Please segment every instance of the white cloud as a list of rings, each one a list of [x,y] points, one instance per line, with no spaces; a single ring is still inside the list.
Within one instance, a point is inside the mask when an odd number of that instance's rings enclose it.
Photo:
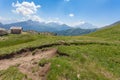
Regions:
[[[24,1],[21,3],[20,4],[17,0],[17,3],[14,3],[13,1],[12,6],[16,9],[12,10],[14,13],[20,14],[19,15],[21,16],[22,14],[22,17],[18,19],[19,18],[6,18],[0,17],[0,22],[5,23],[9,23],[23,21],[30,19],[34,21],[43,21],[40,17],[36,15],[38,10],[38,8],[42,7],[39,5],[35,5],[35,3],[33,2],[28,2]]]
[[[20,4],[17,0],[17,3],[14,3],[13,1],[12,6],[16,9],[12,10],[12,12],[22,15],[24,19],[28,20],[29,19],[33,20],[34,21],[39,21],[40,22],[44,20],[41,18],[37,15],[36,16],[38,9],[38,8],[42,7],[39,5],[35,5],[35,3],[33,2],[28,2],[24,1],[21,3]]]
[[[57,18],[50,18],[49,16],[48,20],[47,20],[43,22],[48,23],[55,22],[53,23],[63,24],[62,20],[61,22],[60,20],[57,16]]]
[[[73,26],[81,25],[87,23],[84,21],[77,21],[79,22],[75,22],[74,21]]]
[[[34,21],[38,21],[41,22],[45,21],[43,19],[36,15],[32,15],[34,16],[31,16],[28,18]]]
[[[70,17],[74,17],[75,15],[72,13],[69,14]]]
[[[24,20],[27,19],[25,20],[30,20],[28,19],[35,21],[43,22],[47,23],[54,22],[59,23],[63,23],[58,19],[60,18],[49,18],[46,20],[43,19],[37,15],[37,12],[38,8],[42,7],[39,5],[35,5],[35,3],[33,2],[28,2],[24,1],[21,3],[20,4],[17,0],[17,3],[12,3],[12,5],[15,9],[11,11],[13,12],[21,15],[22,14]]]
[[[69,2],[71,0],[65,0],[63,1]]]
[[[24,16],[26,16],[34,14],[38,11],[36,10],[42,6],[38,5],[34,5],[36,4],[33,2],[28,2],[24,1],[21,3],[20,4],[17,0],[17,3],[14,3],[13,1],[12,6],[17,9],[13,10],[12,11],[16,13],[21,14]]]
[[[68,25],[74,27],[78,25],[81,25],[87,23],[84,21],[75,21],[77,22],[68,23]]]

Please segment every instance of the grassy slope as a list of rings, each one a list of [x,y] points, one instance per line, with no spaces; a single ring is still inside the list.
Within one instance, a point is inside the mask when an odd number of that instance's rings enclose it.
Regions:
[[[6,70],[0,71],[0,80],[21,80],[27,78],[26,75],[20,72],[19,71],[16,67],[11,67]]]
[[[0,44],[0,56],[5,56],[3,55],[9,54],[13,52],[15,52],[22,49],[30,47],[34,47],[42,45],[56,43],[61,41],[72,42],[70,41],[74,42],[79,41],[77,42],[81,41],[79,42],[86,42],[84,41],[89,42],[93,41],[91,42],[97,42],[95,41],[99,42],[101,40],[98,38],[92,37],[88,37],[80,36],[82,37],[78,36],[74,37],[70,36],[69,37],[59,36],[53,36],[37,35],[27,34],[23,34],[21,35],[10,35],[1,37]]]
[[[109,80],[113,80],[118,79],[120,73],[119,68],[120,70],[119,57],[120,57],[119,52],[120,47],[118,46],[110,46],[104,45],[92,44],[94,45],[88,44],[90,45],[73,46],[62,46],[58,47],[58,48],[61,53],[65,53],[70,56],[68,57],[61,56],[58,58],[56,58],[52,60],[54,65],[52,67],[53,70],[50,71],[48,75],[48,79],[52,80],[53,78],[53,77],[58,79],[64,77],[62,76],[67,77],[71,76],[70,80],[74,80],[72,79],[73,78],[78,78],[76,79],[74,79],[75,80],[79,79],[79,80]],[[66,64],[63,65],[62,62],[65,61],[66,61]],[[57,67],[57,65],[61,65],[61,68]],[[76,76],[79,75],[81,76],[79,78]],[[69,68],[70,67],[70,69],[71,70],[67,71]],[[59,72],[57,73],[54,71],[58,71]],[[54,76],[50,74],[53,73],[54,75]],[[60,62],[55,62],[58,60]],[[60,69],[63,69],[59,71],[58,70]],[[55,69],[54,67],[55,65]],[[66,65],[67,67],[66,69]],[[57,74],[54,74],[55,73]]]
[[[89,36],[98,37],[104,38],[108,40],[113,40],[120,41],[120,24],[116,24],[110,27],[104,28],[96,32],[89,34]]]
[[[95,40],[99,42],[96,44],[89,44],[77,46],[73,45],[69,46],[62,46],[58,47],[59,52],[69,55],[69,57],[61,56],[60,56],[57,58],[53,58],[51,62],[52,62],[53,66],[51,67],[51,71],[49,72],[48,77],[49,80],[58,79],[62,79],[81,80],[119,80],[120,78],[120,70],[119,72],[120,66],[120,50],[119,52],[120,48],[120,24],[118,24],[111,27],[104,29],[98,31],[88,35],[86,36],[96,37],[101,40]],[[108,45],[102,45],[98,43],[103,42],[105,41],[110,42],[112,42],[111,41],[119,45],[115,45]],[[60,65],[60,67],[56,66],[59,65]],[[88,38],[87,40],[89,40]],[[90,42],[92,42],[91,40]],[[94,40],[93,42],[95,42]],[[101,38],[103,39],[100,39]],[[70,66],[67,66],[68,65]],[[55,73],[57,74],[54,74]]]
[[[62,80],[66,79],[73,80],[116,80],[114,79],[118,80],[120,73],[120,53],[120,45],[119,47],[120,41],[120,25],[118,25],[118,24],[113,27],[112,27],[105,29],[99,31],[88,35],[86,36],[82,36],[70,37],[72,36],[66,37],[61,36],[59,37],[52,36],[36,35],[31,35],[27,34],[21,35],[11,35],[3,37],[1,38],[4,38],[0,40],[0,55],[4,55],[9,53],[17,51],[23,48],[29,47],[33,47],[42,45],[46,44],[55,43],[60,41],[63,40],[67,42],[73,42],[80,45],[62,46],[56,46],[56,47],[60,53],[64,53],[70,56],[62,56],[58,55],[58,56],[51,59],[48,61],[52,63],[51,68],[48,74],[47,75],[48,80]],[[25,75],[21,73],[14,67],[10,67],[10,68],[4,71],[0,71],[0,80],[2,77],[2,80],[10,80],[6,77],[8,77],[8,73],[11,78],[11,80],[23,80],[21,79],[25,77]],[[19,75],[17,78],[16,76],[19,74]],[[10,74],[10,73],[14,73],[15,74]]]

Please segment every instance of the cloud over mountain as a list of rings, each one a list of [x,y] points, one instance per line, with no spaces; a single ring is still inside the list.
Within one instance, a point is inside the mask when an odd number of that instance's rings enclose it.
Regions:
[[[40,22],[44,20],[38,16],[37,13],[38,9],[41,8],[41,5],[37,5],[33,2],[30,2],[24,1],[21,3],[20,4],[17,0],[17,3],[14,3],[13,1],[12,5],[15,9],[11,11],[13,12],[21,15],[27,19],[30,19],[34,21],[39,21]]]
[[[20,4],[17,0],[17,3],[14,3],[13,1],[12,6],[16,9],[11,11],[13,11],[13,12],[24,15],[25,16],[31,15],[36,13],[38,8],[42,7],[39,5],[35,5],[35,3],[33,2],[28,2],[24,1],[21,3]]]

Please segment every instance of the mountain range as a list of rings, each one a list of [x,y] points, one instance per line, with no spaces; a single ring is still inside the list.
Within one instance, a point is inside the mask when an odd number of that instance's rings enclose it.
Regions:
[[[4,24],[0,23],[0,27],[4,26],[2,25]]]
[[[70,29],[56,32],[58,36],[59,35],[70,36],[74,36],[86,34],[93,32],[94,32],[98,29],[97,28],[93,29],[86,29],[76,28],[72,28]]]
[[[78,28],[85,29],[94,29],[98,27],[94,25],[86,22],[86,23],[75,25],[74,28]]]
[[[3,25],[3,28],[8,29],[10,29],[11,26],[22,26],[24,31],[30,30],[34,30],[40,32],[51,32],[65,30],[72,28],[67,25],[63,24],[58,24],[53,22],[49,23],[40,22],[29,20],[27,21],[20,22],[8,24]]]
[[[69,26],[65,24],[61,24],[53,22],[45,23],[46,22],[41,22],[29,20],[26,21],[19,22],[8,24],[4,24],[0,23],[0,27],[7,29],[10,29],[10,27],[15,26],[22,26],[24,31],[32,30],[40,32],[53,32],[58,34],[59,35],[80,35],[85,34],[96,31],[96,26],[91,25],[93,24],[85,23],[81,25],[79,25],[72,27],[74,26]]]

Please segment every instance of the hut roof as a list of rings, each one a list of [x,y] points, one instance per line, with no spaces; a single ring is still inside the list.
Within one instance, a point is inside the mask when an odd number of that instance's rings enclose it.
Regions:
[[[12,27],[9,29],[22,29],[22,27]]]

